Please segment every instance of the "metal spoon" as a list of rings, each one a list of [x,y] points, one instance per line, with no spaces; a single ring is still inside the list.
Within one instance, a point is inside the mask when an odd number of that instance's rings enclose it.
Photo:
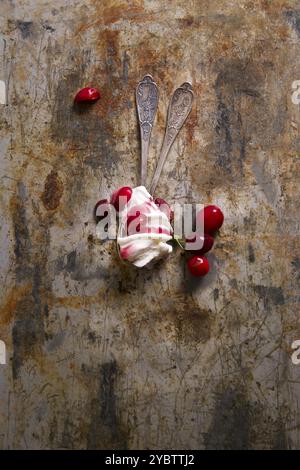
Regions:
[[[150,192],[153,196],[155,190],[162,170],[167,156],[174,141],[183,125],[191,110],[193,101],[193,96],[192,85],[186,81],[178,88],[174,92],[169,105],[167,122],[164,140],[157,166],[151,184]]]
[[[149,146],[152,129],[155,116],[157,110],[159,93],[158,92],[158,88],[151,75],[146,75],[138,85],[136,89],[136,101],[139,120],[141,139],[141,185],[145,185],[147,177],[147,163],[149,150]]]

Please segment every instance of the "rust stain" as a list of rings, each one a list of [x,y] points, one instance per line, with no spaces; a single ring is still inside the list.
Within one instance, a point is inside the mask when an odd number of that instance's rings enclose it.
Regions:
[[[189,15],[184,18],[182,18],[178,19],[179,26],[184,29],[187,28],[189,28],[195,26],[195,24],[200,25],[200,20],[197,20],[194,16],[190,15]]]
[[[91,28],[96,28],[100,26],[105,26],[110,25],[116,23],[120,21],[122,22],[127,21],[136,23],[154,21],[159,14],[159,12],[151,13],[147,12],[143,6],[139,5],[128,5],[128,3],[121,3],[121,4],[108,7],[103,9],[99,18],[95,21],[90,22],[83,24],[78,28],[76,32],[76,36],[82,33]]]
[[[187,140],[189,143],[189,149],[195,147],[194,137],[195,133],[198,123],[198,119],[196,107],[194,107],[191,112],[186,122],[186,128]]]
[[[97,49],[100,55],[105,58],[105,67],[103,70],[102,87],[105,91],[102,95],[102,97],[97,108],[97,114],[101,119],[105,119],[107,128],[112,126],[108,118],[107,117],[113,112],[120,109],[126,98],[126,93],[124,97],[124,87],[125,85],[121,79],[122,67],[120,37],[120,32],[118,31],[105,30],[99,34],[99,40],[97,44]]]
[[[169,299],[164,296],[159,301],[160,308],[157,313],[153,311],[153,320],[159,322],[160,322],[162,318],[170,324],[174,329],[178,341],[188,344],[200,344],[198,342],[207,341],[210,337],[211,310],[201,308],[195,300],[192,295],[183,295],[179,293]]]
[[[125,2],[120,5],[108,7],[103,10],[102,20],[105,25],[114,23],[120,20],[124,21],[125,20],[133,21],[135,22],[140,19],[145,20],[145,17],[149,18],[149,16],[153,16],[147,14],[143,6],[137,5],[129,5]]]
[[[18,302],[24,298],[31,293],[32,289],[32,283],[27,283],[19,286],[16,286],[8,292],[6,297],[6,301],[0,308],[0,320],[1,324],[9,324],[13,320],[14,316],[17,306]]]
[[[48,175],[46,179],[43,192],[41,196],[42,201],[44,205],[47,210],[55,210],[59,206],[60,202],[63,192],[63,184],[61,179],[56,171],[52,170]]]
[[[78,296],[72,296],[68,297],[59,297],[53,298],[53,305],[57,304],[62,306],[77,309],[83,308],[82,307],[85,302],[89,302],[89,304],[92,300],[90,297],[86,297],[83,299],[82,297]],[[95,296],[94,300],[98,300]]]

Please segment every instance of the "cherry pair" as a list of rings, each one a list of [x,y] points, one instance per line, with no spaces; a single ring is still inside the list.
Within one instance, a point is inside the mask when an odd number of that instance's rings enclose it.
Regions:
[[[204,222],[204,230],[205,232],[203,236],[197,235],[192,239],[188,239],[185,241],[192,242],[196,241],[196,236],[201,240],[203,244],[201,250],[198,251],[196,255],[193,256],[188,260],[187,265],[190,272],[193,276],[200,277],[205,276],[209,272],[210,268],[209,263],[207,259],[204,254],[211,250],[214,244],[214,240],[213,235],[220,229],[222,225],[224,220],[224,216],[220,208],[214,205],[209,205],[204,208],[204,213],[199,213],[199,216],[203,216]]]

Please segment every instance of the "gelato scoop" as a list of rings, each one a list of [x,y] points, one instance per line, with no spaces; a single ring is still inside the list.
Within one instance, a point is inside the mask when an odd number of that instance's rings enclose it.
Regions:
[[[125,204],[120,213],[119,229],[118,231],[117,242],[119,246],[121,258],[130,262],[138,267],[142,267],[153,261],[166,256],[172,252],[172,246],[167,243],[172,237],[172,228],[168,216],[155,203],[153,199],[144,186],[133,188],[129,201]]]

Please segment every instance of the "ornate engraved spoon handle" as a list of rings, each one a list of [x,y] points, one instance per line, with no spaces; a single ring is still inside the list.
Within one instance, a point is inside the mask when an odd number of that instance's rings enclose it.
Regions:
[[[136,89],[136,102],[140,128],[141,140],[141,185],[145,185],[147,176],[147,164],[150,140],[153,124],[158,104],[158,96],[159,98],[158,88],[151,75],[146,75],[138,85]]]
[[[150,193],[153,195],[166,159],[170,149],[191,110],[193,101],[193,93],[191,83],[184,82],[180,87],[176,89],[172,97],[169,105],[167,122],[164,140],[157,166],[151,184]]]

